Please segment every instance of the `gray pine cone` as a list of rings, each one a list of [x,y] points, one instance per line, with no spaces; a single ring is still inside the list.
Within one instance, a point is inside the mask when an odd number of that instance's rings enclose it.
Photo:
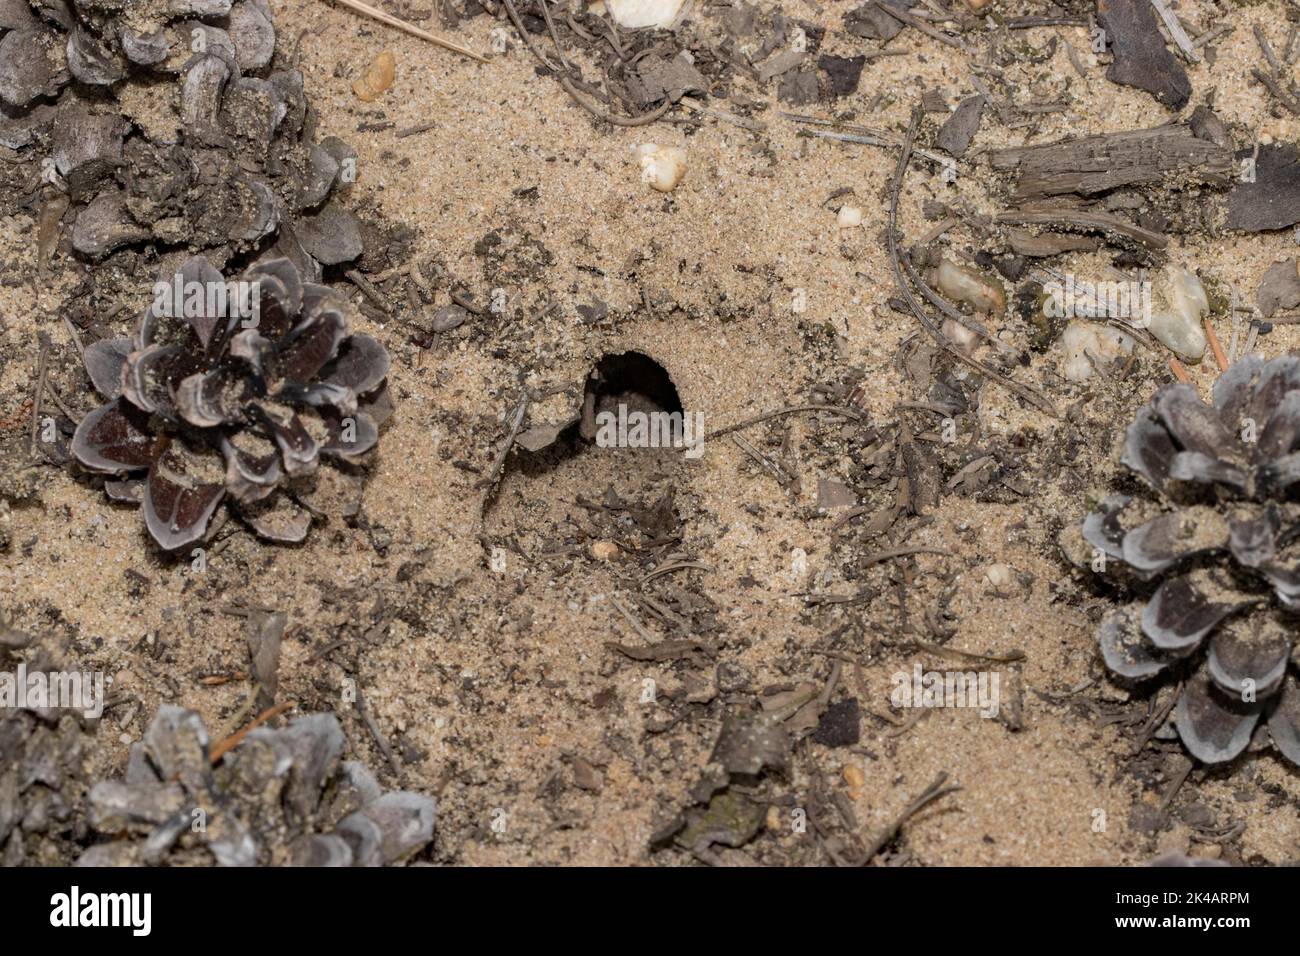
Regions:
[[[89,847],[76,863],[83,866],[181,865],[215,865],[375,866],[403,862],[431,842],[437,814],[434,798],[403,791],[383,793],[373,775],[360,763],[341,760],[346,740],[334,714],[315,714],[298,717],[280,729],[256,728],[215,768],[210,764],[208,732],[197,712],[164,704],[140,743],[133,747],[124,780],[99,781],[89,790],[89,821],[94,830],[114,839]]]
[[[1154,491],[1154,497],[1109,496],[1082,524],[1081,537],[1108,561],[1120,562],[1154,590],[1144,601],[1108,612],[1097,635],[1105,663],[1117,676],[1136,681],[1162,676],[1186,679],[1172,719],[1188,752],[1205,763],[1226,763],[1244,752],[1261,721],[1266,722],[1275,749],[1300,766],[1300,679],[1296,672],[1296,631],[1300,609],[1300,505],[1295,492],[1300,484],[1300,358],[1285,356],[1266,363],[1252,355],[1231,366],[1215,384],[1209,406],[1189,384],[1162,387],[1128,427],[1122,463],[1141,476]]]

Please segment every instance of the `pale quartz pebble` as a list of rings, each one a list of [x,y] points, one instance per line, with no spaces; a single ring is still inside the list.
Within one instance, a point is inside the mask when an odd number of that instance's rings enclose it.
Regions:
[[[837,225],[841,228],[851,228],[860,226],[863,220],[863,214],[861,209],[857,207],[848,205],[840,206],[837,216]]]
[[[603,4],[617,25],[629,29],[637,29],[647,27],[666,29],[672,26],[684,5],[685,0],[604,0]]]
[[[979,341],[978,333],[959,322],[947,317],[942,324],[942,333],[955,349],[965,355],[970,356],[975,350]]]
[[[1209,311],[1208,297],[1198,277],[1187,268],[1177,268],[1163,278],[1156,293],[1163,307],[1153,311],[1147,327],[1154,337],[1185,361],[1198,363],[1205,353],[1207,341],[1201,317]]]
[[[994,588],[1002,589],[1010,585],[1012,581],[1012,569],[1009,565],[1002,563],[996,563],[988,566],[985,570],[985,576],[988,581]]]
[[[678,147],[662,146],[654,144],[645,144],[637,148],[642,181],[659,192],[670,192],[679,184],[686,172],[686,152]]]
[[[977,313],[999,316],[1006,310],[1005,292],[1000,282],[986,277],[972,269],[952,262],[946,258],[940,261],[936,274],[936,287],[950,299],[967,304]]]
[[[1069,381],[1079,383],[1089,380],[1096,372],[1090,355],[1099,361],[1108,362],[1131,354],[1135,345],[1133,339],[1124,333],[1102,323],[1076,319],[1068,324],[1059,341],[1059,346],[1065,353],[1061,374]]]
[[[618,547],[614,542],[602,540],[592,543],[590,550],[593,557],[598,560],[607,561],[611,560],[617,556],[619,552]]]

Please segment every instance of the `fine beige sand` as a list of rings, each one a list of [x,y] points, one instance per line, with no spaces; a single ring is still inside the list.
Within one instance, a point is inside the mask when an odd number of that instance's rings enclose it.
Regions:
[[[96,774],[116,774],[160,703],[197,708],[218,738],[247,723],[252,692],[240,604],[285,610],[291,618],[280,670],[280,698],[341,714],[353,753],[395,785],[439,795],[434,863],[684,865],[694,861],[683,849],[650,850],[650,834],[688,804],[728,707],[773,686],[822,685],[841,661],[836,699],[852,695],[863,709],[860,744],[842,749],[801,742],[766,829],[730,859],[770,864],[828,864],[826,841],[783,822],[815,792],[850,809],[855,829],[831,809],[831,848],[866,844],[942,771],[962,789],[915,816],[883,862],[937,865],[1134,864],[1167,849],[1275,865],[1300,858],[1300,774],[1267,752],[1248,755],[1230,771],[1193,770],[1154,829],[1150,824],[1186,759],[1167,743],[1133,754],[1146,705],[1106,678],[1093,635],[1105,603],[1061,560],[1055,536],[1120,476],[1113,440],[1168,372],[1161,358],[1143,354],[1126,377],[1067,383],[1051,350],[1017,375],[1044,388],[1066,415],[1053,420],[985,383],[978,413],[962,418],[958,449],[1017,448],[1019,493],[945,494],[925,518],[905,517],[883,538],[838,537],[816,507],[819,478],[849,479],[863,430],[800,413],[739,432],[794,475],[783,486],[726,436],[709,440],[700,460],[594,448],[540,473],[510,464],[486,513],[482,487],[524,386],[562,391],[531,407],[530,424],[563,420],[601,355],[637,349],[657,359],[710,430],[794,404],[856,373],[864,427],[891,428],[902,404],[927,397],[894,360],[917,323],[885,305],[896,292],[884,235],[893,151],[797,137],[770,85],[737,76],[731,92],[765,104],[762,134],[710,119],[689,133],[678,123],[627,129],[596,125],[517,43],[481,65],[318,0],[272,0],[281,46],[300,40],[301,67],[322,135],[338,135],[360,152],[351,204],[419,231],[413,262],[435,259],[477,295],[504,288],[512,318],[474,320],[420,348],[400,321],[357,323],[389,346],[396,407],[365,490],[362,523],[318,526],[302,547],[269,547],[240,530],[221,541],[203,573],[154,553],[135,512],[111,505],[92,484],[46,468],[36,504],[14,506],[11,550],[0,554],[0,604],[20,628],[71,627],[81,666],[107,670],[120,700],[100,723],[92,764]],[[933,226],[921,213],[927,198],[989,216],[1003,206],[981,150],[1165,123],[1171,115],[1147,94],[1106,82],[1082,28],[1051,28],[1016,36],[1038,48],[1055,32],[1081,52],[1088,76],[1078,77],[1062,44],[1049,62],[1005,67],[1022,101],[1069,99],[1072,109],[1008,130],[989,112],[954,186],[916,162],[903,189],[899,228],[913,241]],[[63,255],[34,295],[35,224],[23,215],[0,218],[0,257],[24,282],[0,287],[0,420],[17,415],[33,387],[40,329],[55,343],[51,383],[79,415],[93,406],[56,307],[77,273]],[[832,110],[874,127],[902,130],[923,92],[938,88],[954,103],[973,92],[965,56],[909,29]],[[1266,91],[1249,81],[1256,21],[1283,43],[1276,7],[1230,5],[1235,32],[1217,42],[1216,61],[1189,68],[1197,105],[1212,87],[1222,119],[1257,129],[1260,142],[1300,140],[1297,117],[1272,113]],[[891,675],[916,665],[940,669],[998,668],[1005,699],[998,720],[955,708],[915,716],[890,709]],[[1252,295],[1269,263],[1297,253],[1292,233],[1172,238],[1168,257]],[[627,607],[655,640],[688,636],[646,613],[634,594],[685,600],[716,656],[702,661],[634,662],[606,645],[646,643],[616,606]],[[672,488],[681,541],[653,549],[628,516],[586,508],[611,489],[628,502],[650,503]],[[689,171],[675,192],[660,195],[641,183],[633,152],[643,142],[684,147]],[[822,51],[850,55],[863,45],[840,26],[851,3],[786,1],[784,13],[828,27]],[[1019,664],[976,665],[913,649],[909,632],[931,641],[925,618],[943,607],[953,648],[994,655],[1024,652]],[[351,83],[383,49],[396,55],[395,85],[369,105],[356,98]],[[394,775],[355,708],[339,698],[355,680],[401,770]],[[479,15],[454,31],[458,40],[486,52],[496,20]],[[864,586],[879,593],[868,603],[808,605],[807,592],[849,594]],[[1294,326],[1280,326],[1256,345],[1270,357],[1300,345]],[[982,246],[964,224],[941,239],[960,257]],[[940,551],[864,566],[865,555],[913,545]],[[863,226],[839,231],[834,210],[846,200],[864,209]],[[743,666],[746,688],[719,688],[715,667]],[[1218,7],[1184,0],[1181,15],[1209,26]],[[640,584],[658,561],[704,564]],[[600,299],[612,316],[590,327],[576,309]],[[1098,274],[1107,257],[1068,257],[1075,273]],[[1209,361],[1190,371],[1204,394],[1215,377]],[[484,259],[474,245],[496,231],[499,255]],[[989,565],[1009,565],[1011,583],[994,587]],[[1004,333],[1023,347],[1025,327],[1010,315]],[[386,7],[399,16],[431,12],[405,2]],[[619,544],[613,559],[593,556],[596,542]],[[894,492],[880,487],[865,504],[882,508]],[[1237,823],[1245,828],[1222,845],[1212,838]],[[428,131],[399,139],[395,131],[428,123]]]

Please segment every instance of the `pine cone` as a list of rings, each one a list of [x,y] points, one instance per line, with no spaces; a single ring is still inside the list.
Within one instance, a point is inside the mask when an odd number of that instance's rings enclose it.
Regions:
[[[128,481],[108,481],[106,488],[115,499],[142,501],[147,528],[163,549],[174,550],[201,539],[223,497],[264,539],[301,542],[311,525],[312,513],[276,490],[287,489],[298,499],[310,493],[321,455],[342,463],[356,463],[377,443],[378,429],[391,410],[383,383],[391,361],[383,345],[365,334],[349,334],[349,303],[329,288],[301,281],[297,269],[285,258],[254,266],[228,296],[221,274],[200,256],[186,261],[177,276],[182,294],[171,304],[163,294],[142,316],[133,339],[102,340],[86,349],[85,361],[91,380],[109,402],[84,417],[73,438],[73,454],[93,471],[128,475]],[[235,301],[243,291],[249,296],[246,311]]]
[[[89,823],[95,830],[114,839],[89,847],[76,862],[79,866],[212,865],[372,866],[401,863],[431,842],[436,819],[436,800],[407,790],[383,793],[374,776],[361,763],[341,760],[346,740],[337,717],[329,713],[300,716],[279,729],[257,727],[215,768],[211,765],[208,732],[198,713],[171,705],[162,706],[139,744],[133,745],[124,779],[99,781],[88,792]]]
[[[1300,416],[1300,359],[1289,355],[1266,363],[1251,355],[1232,366],[1214,384],[1211,406],[1202,402],[1194,386],[1179,383],[1161,388],[1128,428],[1122,463],[1143,477],[1155,492],[1155,500],[1114,494],[1084,520],[1080,532],[1100,562],[1123,562],[1141,583],[1157,585],[1144,602],[1113,610],[1104,617],[1098,635],[1104,662],[1118,676],[1137,681],[1162,675],[1186,681],[1173,713],[1174,726],[1191,755],[1208,764],[1233,760],[1248,746],[1259,722],[1266,721],[1275,749],[1300,766],[1300,679],[1296,672],[1296,615],[1300,608]]]
[[[319,266],[353,261],[365,251],[360,221],[335,198],[356,176],[357,152],[333,136],[314,142],[300,70],[275,67],[276,32],[267,0],[73,0],[31,0],[0,2],[0,145],[17,150],[45,143],[48,163],[40,172],[69,196],[70,245],[78,253],[96,260],[136,244],[248,252],[268,248],[291,258],[309,280],[319,280]],[[142,97],[154,104],[145,117],[138,108]]]

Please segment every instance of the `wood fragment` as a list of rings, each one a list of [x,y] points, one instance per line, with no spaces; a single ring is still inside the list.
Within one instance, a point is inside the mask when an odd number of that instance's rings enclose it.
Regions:
[[[993,169],[1018,175],[1011,197],[1018,202],[1072,193],[1088,196],[1127,186],[1158,185],[1177,188],[1190,184],[1230,185],[1235,170],[1232,150],[1196,136],[1190,124],[1179,123],[1165,126],[1061,140],[1040,145],[993,150],[986,154]]]
[[[1168,246],[1168,237],[1162,234],[1137,225],[1126,219],[1107,213],[1088,208],[1072,207],[1023,207],[999,213],[996,218],[999,222],[1021,225],[1046,225],[1077,229],[1084,231],[1098,231],[1131,240],[1153,252],[1161,252]]]
[[[42,332],[38,332],[38,340],[40,344],[36,378],[34,386],[32,401],[32,409],[29,439],[29,453],[34,453],[38,434],[40,426],[39,422],[48,371],[48,357],[50,349],[50,339]]]
[[[691,97],[683,96],[680,102],[689,109],[754,132],[764,132],[768,128],[765,123],[719,109],[706,106],[699,101]]]
[[[701,563],[685,561],[659,567],[645,575],[639,584],[643,586],[650,581],[659,576],[682,570],[693,569],[712,573],[713,568]]]
[[[932,643],[918,638],[913,637],[909,639],[916,647],[936,654],[968,660],[1003,663],[1010,663],[1026,660],[1026,653],[1021,650],[1015,650],[1002,655],[974,652]]]
[[[890,6],[877,0],[873,0],[875,7],[888,15],[938,41],[961,50],[967,50],[966,44],[959,38],[941,32],[930,26],[922,20],[908,11]]]
[[[826,404],[812,403],[803,405],[793,406],[761,414],[724,427],[710,433],[708,437],[712,439],[726,435],[768,420],[798,413],[813,411],[821,411],[833,413],[854,420],[862,420],[865,416],[860,412],[851,408]]]
[[[1277,99],[1280,104],[1293,114],[1300,115],[1300,99],[1290,94],[1281,86],[1276,77],[1254,68],[1251,72],[1253,77],[1268,89],[1271,94]]]
[[[352,282],[373,305],[386,315],[391,315],[391,308],[388,303],[371,282],[358,269],[350,269],[345,272],[345,276]]]
[[[744,438],[738,434],[731,434],[731,439],[734,444],[753,459],[781,485],[789,484],[792,479],[777,462],[770,459]]]
[[[952,557],[952,552],[946,549],[923,546],[909,546],[880,551],[866,557],[862,562],[863,567],[902,557],[918,554],[931,554]]]
[[[437,124],[433,122],[428,122],[399,130],[394,134],[396,138],[404,138],[425,132],[435,128]]]
[[[481,482],[488,490],[489,496],[498,479],[520,430],[521,425],[530,403],[530,396],[526,391],[519,404],[513,417],[510,429],[497,455],[486,479]],[[485,496],[484,508],[487,500]]]
[[[379,727],[366,701],[358,688],[356,695],[356,706],[363,723],[379,748],[394,776],[400,780],[404,778],[404,773],[387,739]]]
[[[1185,59],[1192,63],[1199,63],[1201,58],[1195,51],[1193,44],[1176,16],[1164,0],[1150,0],[1151,4],[1164,23],[1174,43],[1179,49]]]

